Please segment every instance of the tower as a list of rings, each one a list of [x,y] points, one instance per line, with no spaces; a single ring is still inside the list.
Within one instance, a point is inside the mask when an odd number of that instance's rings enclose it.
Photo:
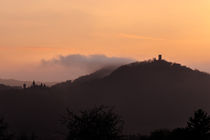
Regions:
[[[162,55],[160,55],[162,54],[158,55],[158,60],[161,61],[162,59]]]

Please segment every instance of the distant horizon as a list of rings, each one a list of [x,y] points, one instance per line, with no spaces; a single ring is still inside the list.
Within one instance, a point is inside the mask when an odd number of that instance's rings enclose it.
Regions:
[[[16,77],[15,75],[12,77],[0,77],[0,80],[13,80],[29,82],[35,81],[39,82],[48,83],[57,83],[64,82],[68,80],[72,80],[72,81],[82,76],[83,76],[96,72],[96,71],[105,68],[103,67],[115,66],[119,66],[117,67],[124,65],[136,62],[141,62],[155,59],[158,60],[158,53],[156,56],[146,59],[140,60],[136,60],[131,58],[115,57],[108,57],[104,55],[92,55],[88,56],[76,54],[77,55],[62,56],[57,57],[50,60],[42,60],[42,62],[34,68],[40,68],[40,66],[45,65],[47,65],[46,69],[42,69],[43,71],[48,72],[50,71],[45,71],[51,69],[54,67],[59,67],[60,64],[63,69],[63,71],[67,72],[69,71],[68,75],[71,75],[71,72],[73,72],[81,67],[81,65],[84,65],[84,69],[85,67],[87,70],[80,73],[77,73],[75,77],[73,78],[70,77],[65,79],[65,78],[59,80],[55,80],[38,79],[34,78],[28,79],[24,79],[24,75],[23,77],[15,78]],[[75,58],[77,59],[81,59],[80,57],[84,57],[83,59],[89,59],[91,58],[92,60],[87,62],[87,61],[82,62],[77,60],[78,61],[73,60],[76,62],[80,62],[79,63],[78,65],[73,64],[78,68],[71,71],[68,67],[68,63],[63,63],[62,61],[66,62],[65,61],[67,60],[61,60],[61,58],[60,57],[67,59],[64,57],[70,57],[75,56],[79,58]],[[210,74],[210,71],[205,71],[205,68],[202,69],[202,66],[200,66],[200,69],[195,66],[197,65],[189,64],[189,65],[178,62],[167,60],[167,56],[165,59],[165,56],[161,54],[162,55],[162,59],[167,61],[169,62],[181,64],[181,65],[186,66],[194,70],[198,70],[202,72],[204,72]],[[92,66],[87,66],[87,64],[90,64],[95,65],[93,64],[97,63],[101,62],[102,62],[100,66],[98,63],[98,67],[88,68]],[[95,57],[104,57],[103,59],[98,61],[98,62],[94,62]],[[55,73],[58,71],[54,71],[53,73],[50,73],[50,74],[59,74],[57,75],[63,77],[62,73]],[[33,74],[37,71],[28,71],[27,75],[28,74],[34,75]],[[115,62],[108,62],[113,59]],[[53,75],[51,75],[52,77],[50,78],[54,79]],[[118,65],[118,61],[120,62]],[[45,74],[44,72],[42,75]],[[35,75],[38,76],[40,75]],[[105,63],[104,61],[105,59]],[[63,68],[62,66],[63,64]]]

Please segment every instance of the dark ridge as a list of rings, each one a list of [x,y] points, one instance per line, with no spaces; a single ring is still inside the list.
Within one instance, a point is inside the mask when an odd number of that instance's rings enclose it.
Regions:
[[[22,87],[24,83],[25,84],[27,85],[25,86],[31,86],[33,82],[34,81],[23,81],[12,79],[0,79],[0,84],[7,85],[7,86]],[[48,86],[52,86],[56,84],[56,82],[44,82],[36,81],[36,83],[41,84],[42,83]]]
[[[165,77],[164,75],[169,76],[182,76],[180,75],[188,76],[191,74],[195,74],[196,76],[207,77],[205,78],[210,78],[210,76],[208,73],[197,71],[199,70],[194,70],[190,68],[177,63],[174,63],[163,60],[148,60],[150,61],[138,62],[137,62],[122,66],[116,70],[110,75],[111,77],[116,76],[125,76],[127,75],[132,76],[137,76],[140,74],[148,75],[153,74],[150,76],[153,76],[159,74],[163,74],[163,76]]]
[[[88,75],[82,76],[72,82],[75,84],[79,84],[88,82],[94,80],[103,78],[107,76],[113,72],[117,67],[113,67],[115,66],[111,67],[106,67],[96,71],[97,72],[92,73]]]
[[[67,81],[56,84],[51,87],[54,88],[66,88],[70,86],[71,86],[72,82],[71,80],[67,80]]]
[[[20,89],[22,87],[16,87],[18,86],[14,87],[8,86],[1,84],[0,85],[0,92],[14,89]]]

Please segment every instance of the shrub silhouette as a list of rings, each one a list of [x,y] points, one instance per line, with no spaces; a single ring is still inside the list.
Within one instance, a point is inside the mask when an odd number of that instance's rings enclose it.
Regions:
[[[7,122],[6,124],[3,118],[1,118],[0,121],[0,140],[10,140],[14,137],[9,133],[8,128]]]
[[[171,132],[168,130],[155,130],[157,131],[153,131],[150,136],[150,140],[168,140]]]
[[[208,112],[206,112],[201,109],[200,109],[195,112],[193,117],[190,117],[189,121],[187,123],[188,126],[187,127],[188,131],[193,138],[205,139],[209,137],[210,127],[210,116],[206,113]]]
[[[67,115],[64,119],[64,123],[68,129],[68,133],[67,140],[117,140],[121,138],[121,134],[123,127],[123,122],[119,116],[115,113],[114,113],[112,108],[105,107],[103,106],[99,106],[101,107],[97,107],[90,110],[81,111],[78,113],[71,112],[70,110],[67,110]]]

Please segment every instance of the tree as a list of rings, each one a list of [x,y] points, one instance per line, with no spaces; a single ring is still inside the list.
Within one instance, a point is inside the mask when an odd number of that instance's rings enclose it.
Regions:
[[[206,112],[201,109],[200,109],[196,111],[195,110],[194,116],[189,118],[189,121],[187,123],[187,128],[189,132],[192,137],[201,139],[203,138],[207,138],[209,136],[210,128],[210,116],[206,113],[208,112]]]
[[[67,140],[116,140],[120,138],[123,127],[123,122],[119,116],[115,113],[114,113],[112,108],[104,107],[105,106],[102,106],[91,109],[92,110],[87,110],[81,111],[78,113],[71,112],[68,108],[67,111],[67,115],[64,119],[64,123],[68,129],[68,133]]]
[[[11,140],[13,136],[8,132],[8,127],[7,123],[5,123],[3,118],[1,118],[0,121],[0,140]]]
[[[161,130],[157,130],[152,132],[150,136],[150,140],[168,140],[171,133],[169,130],[165,129],[166,130],[163,129]]]

